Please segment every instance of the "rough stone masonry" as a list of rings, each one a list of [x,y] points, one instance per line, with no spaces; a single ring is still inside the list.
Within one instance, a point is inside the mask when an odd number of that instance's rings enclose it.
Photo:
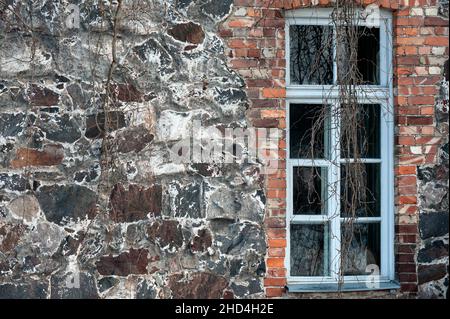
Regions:
[[[265,200],[259,164],[237,163],[222,166],[206,164],[175,164],[170,161],[170,146],[189,134],[194,119],[218,129],[247,127],[245,112],[248,105],[243,79],[227,67],[223,41],[217,34],[218,26],[232,11],[232,1],[123,1],[118,20],[114,20],[118,3],[113,1],[52,1],[12,1],[9,9],[1,3],[0,36],[0,188],[0,297],[19,298],[207,298],[263,296],[262,280],[265,270],[266,243],[262,226]],[[111,65],[112,46],[116,47],[117,65],[111,77],[110,108],[105,111],[105,84]],[[104,138],[112,139],[110,165],[104,165],[102,155]],[[70,18],[72,5],[79,10],[79,26]],[[101,205],[101,196],[108,198],[106,207]],[[102,177],[106,182],[104,187],[99,187]]]
[[[261,173],[262,163],[249,163],[237,160],[233,164],[173,163],[170,159],[171,146],[190,135],[195,120],[224,132],[225,128],[277,127],[283,130],[283,88],[273,88],[272,77],[284,78],[283,49],[273,50],[273,44],[282,41],[284,22],[281,10],[299,6],[295,1],[234,0],[138,0],[108,1],[86,0],[9,0],[0,2],[0,298],[257,298],[282,295],[285,282],[283,231],[283,207],[272,208],[282,190],[270,190],[271,182]],[[425,297],[444,297],[448,284],[448,139],[442,138],[432,145],[440,159],[431,163],[412,163],[414,183],[420,198],[404,207],[420,211],[407,214],[419,224],[420,238],[407,245],[414,261],[404,264],[406,275],[404,287],[419,285],[419,295]],[[443,85],[436,99],[436,127],[443,136],[448,132],[448,76],[435,75]],[[448,17],[448,2],[430,5],[432,18]],[[437,44],[431,55],[439,61],[429,63],[441,65],[449,50]],[[274,24],[251,29],[249,24],[265,16]],[[406,72],[422,72],[407,63]],[[417,15],[419,3],[408,14]],[[286,188],[281,177],[276,187]],[[283,80],[277,80],[277,86],[283,87]]]

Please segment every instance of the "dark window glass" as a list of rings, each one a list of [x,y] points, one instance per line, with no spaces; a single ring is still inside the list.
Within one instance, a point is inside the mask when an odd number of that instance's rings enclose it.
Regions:
[[[290,137],[290,158],[324,158],[325,148],[325,123],[328,122],[326,109],[323,105],[291,104],[290,107],[289,121]]]
[[[358,43],[358,61],[357,65],[363,84],[379,84],[379,64],[380,42],[380,33],[378,28],[358,27],[359,34]]]
[[[292,25],[289,30],[290,36],[290,78],[292,84],[307,85],[315,85],[319,84],[323,85],[332,84],[333,80],[333,32],[331,27],[325,26],[301,25]]]
[[[327,214],[326,204],[327,194],[327,169],[322,167],[294,167],[293,172],[293,213],[299,215],[316,215]]]
[[[341,158],[353,158],[355,155],[355,145],[356,147],[356,158],[380,158],[380,106],[378,105],[367,104],[365,105],[359,105],[356,111],[348,109],[342,109],[341,142]],[[352,125],[346,125],[350,123]]]
[[[379,67],[380,40],[378,28],[356,27],[340,27],[337,32],[337,54],[336,58],[337,62],[337,77],[339,83],[364,85],[374,85],[379,84]],[[355,43],[354,49],[351,48],[353,43]],[[352,68],[356,63],[357,69]]]
[[[290,229],[290,272],[291,276],[325,276],[329,275],[329,264],[328,259],[329,253],[327,235],[328,237],[328,225],[320,224],[291,224]]]
[[[352,163],[341,165],[341,216],[344,217],[357,217],[380,217],[380,164],[374,163]]]
[[[342,239],[341,244],[341,251],[344,275],[370,275],[369,269],[373,271],[373,267],[375,264],[380,270],[380,247],[381,243],[380,234],[380,223],[352,223],[354,224],[343,223],[341,229],[341,235]],[[372,267],[367,267],[371,265]]]

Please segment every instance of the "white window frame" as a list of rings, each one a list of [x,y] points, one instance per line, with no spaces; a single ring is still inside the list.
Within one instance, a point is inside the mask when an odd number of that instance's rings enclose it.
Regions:
[[[339,165],[327,159],[290,159],[289,148],[289,116],[291,104],[323,104],[324,100],[328,103],[338,97],[338,90],[336,85],[295,85],[290,83],[289,30],[290,25],[331,25],[332,8],[310,8],[285,11],[286,25],[286,94],[287,98],[286,105],[286,151],[287,201],[287,249],[285,263],[288,284],[310,284],[315,287],[320,287],[320,284],[337,284],[339,279],[338,272],[340,265],[340,260],[339,256],[341,232],[340,226],[342,218],[330,218],[334,213],[340,211],[340,187],[333,191],[333,199],[328,200],[328,215],[321,215],[309,216],[293,214],[292,201],[293,180],[292,175],[294,166],[319,166],[328,168],[328,185],[338,185],[340,176]],[[380,251],[381,249],[379,283],[391,282],[395,279],[394,256],[394,227],[395,223],[394,190],[394,127],[393,104],[392,71],[392,15],[389,11],[380,9],[380,85],[360,85],[358,92],[360,104],[379,104],[381,108],[380,115],[380,159],[361,159],[362,162],[372,163],[376,162],[381,164],[381,176],[382,186],[380,191],[381,203],[381,217],[367,217],[361,222],[380,221],[381,233]],[[307,224],[312,223],[320,224],[328,220],[332,234],[338,239],[330,240],[330,276],[315,276],[307,277],[290,275],[290,224],[295,223]],[[331,126],[338,128],[331,131],[330,144],[338,146],[339,126],[340,119],[333,116]],[[344,285],[366,283],[372,276],[344,276]],[[330,147],[330,159],[340,158],[338,147]],[[355,19],[355,23],[362,26],[367,25],[362,21]],[[336,67],[334,67],[334,79],[332,83],[336,83]],[[338,107],[336,103],[331,103],[332,108]],[[347,160],[340,160],[341,164]]]

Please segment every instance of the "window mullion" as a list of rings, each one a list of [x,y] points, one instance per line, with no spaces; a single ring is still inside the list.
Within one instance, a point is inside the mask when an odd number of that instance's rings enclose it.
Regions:
[[[329,129],[330,133],[330,161],[331,163],[329,180],[330,204],[328,207],[328,215],[330,219],[330,255],[331,263],[330,265],[332,277],[337,280],[339,276],[340,262],[340,231],[340,163],[340,148],[339,137],[340,131],[339,106],[337,102],[333,102],[331,105],[331,124]]]

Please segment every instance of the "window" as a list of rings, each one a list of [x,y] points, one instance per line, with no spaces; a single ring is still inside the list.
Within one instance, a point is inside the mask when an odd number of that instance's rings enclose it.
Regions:
[[[393,175],[393,135],[391,49],[391,17],[389,13],[382,11],[379,25],[372,27],[361,20],[355,21],[358,36],[357,61],[356,65],[360,76],[357,85],[358,108],[352,119],[340,118],[338,94],[338,77],[335,58],[337,49],[345,50],[346,43],[336,44],[336,33],[330,18],[331,9],[303,9],[286,12],[287,100],[287,139],[288,151],[287,168],[288,190],[287,195],[288,243],[286,265],[288,272],[288,283],[319,288],[323,286],[337,284],[343,277],[345,285],[365,284],[369,278],[376,277],[381,282],[392,282],[394,274],[393,239],[394,235]],[[358,123],[357,142],[350,146],[341,135],[342,122],[348,120]],[[361,187],[356,190],[348,185],[349,178],[356,170],[361,174]],[[348,198],[354,196],[358,193],[352,207],[348,206]],[[358,161],[353,159],[356,146],[360,149]],[[352,227],[345,227],[351,218]],[[349,211],[353,211],[354,217],[350,218]]]

